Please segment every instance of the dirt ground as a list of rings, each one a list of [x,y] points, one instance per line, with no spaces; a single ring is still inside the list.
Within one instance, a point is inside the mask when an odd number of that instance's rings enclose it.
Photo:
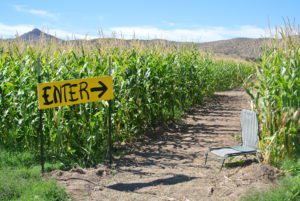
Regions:
[[[89,200],[130,201],[134,200],[151,201],[174,201],[180,200],[184,201],[213,200],[237,200],[246,193],[254,189],[263,190],[276,184],[277,170],[265,164],[259,164],[254,156],[243,157],[226,161],[226,166],[220,172],[221,162],[217,157],[209,154],[208,165],[204,166],[204,155],[209,147],[214,147],[239,144],[239,115],[242,108],[250,109],[250,101],[244,92],[240,90],[216,93],[214,97],[203,106],[193,108],[180,123],[172,125],[167,128],[157,128],[157,132],[152,137],[146,136],[131,145],[123,145],[123,149],[127,150],[127,155],[114,160],[114,166],[110,168],[100,165],[96,168],[83,169],[75,168],[70,171],[54,171],[50,175],[63,185],[74,200]]]

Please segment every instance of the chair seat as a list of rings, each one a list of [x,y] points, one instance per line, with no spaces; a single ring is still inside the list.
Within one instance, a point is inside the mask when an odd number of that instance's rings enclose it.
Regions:
[[[231,147],[232,149],[242,152],[256,152],[257,150],[257,149],[246,146],[235,146]]]
[[[221,149],[216,149],[211,151],[211,153],[212,153],[219,156],[223,157],[227,157],[227,155],[232,154],[240,153],[241,152],[231,148],[219,148]]]
[[[251,153],[253,152],[254,154],[257,150],[253,148],[245,146],[232,146],[234,147],[230,147],[215,149],[214,149],[210,152],[212,153],[219,156],[223,157],[227,157],[231,155],[237,155],[242,154]]]

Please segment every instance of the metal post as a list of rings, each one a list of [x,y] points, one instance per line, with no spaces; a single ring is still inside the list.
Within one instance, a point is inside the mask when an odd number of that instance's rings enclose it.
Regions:
[[[205,164],[206,166],[208,156],[208,152],[206,152],[205,155]]]
[[[109,106],[108,115],[108,143],[109,145],[108,146],[109,164],[111,167],[112,163],[112,122],[111,118],[112,110],[112,103],[110,99],[108,102]],[[110,55],[108,55],[108,74],[110,77],[111,73],[110,60]]]
[[[225,157],[222,161],[222,164],[220,169],[219,171],[220,173],[223,167],[225,162]]]
[[[42,176],[44,173],[44,146],[43,129],[43,123],[42,119],[43,113],[41,109],[39,109],[39,127],[40,143],[40,156],[41,170]],[[38,83],[41,83],[41,77],[40,73],[41,75],[40,62],[40,58],[38,58],[37,61],[38,79]]]

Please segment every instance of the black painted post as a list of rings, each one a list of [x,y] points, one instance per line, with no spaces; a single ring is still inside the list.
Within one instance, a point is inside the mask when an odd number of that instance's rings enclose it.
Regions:
[[[39,109],[39,127],[40,143],[40,156],[41,170],[42,176],[44,173],[44,146],[43,129],[43,123],[42,119],[43,113],[41,109]],[[37,61],[38,78],[38,83],[41,83],[41,77],[40,73],[41,75],[40,62],[40,58],[38,58]]]
[[[108,145],[109,143],[108,148],[109,160],[109,164],[111,168],[112,162],[112,122],[111,118],[112,110],[112,103],[110,99],[108,102],[109,106],[108,115]],[[110,55],[108,55],[108,74],[110,77],[111,73],[110,60]]]

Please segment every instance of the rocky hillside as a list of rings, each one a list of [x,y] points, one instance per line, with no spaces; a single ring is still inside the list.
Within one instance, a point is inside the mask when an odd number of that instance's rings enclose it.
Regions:
[[[200,43],[198,44],[200,48],[201,49],[215,53],[227,56],[236,57],[242,58],[248,60],[255,60],[259,58],[261,54],[262,50],[261,48],[263,48],[269,41],[270,43],[270,39],[266,38],[253,39],[249,38],[234,38],[234,39],[215,41],[214,42]]]
[[[195,46],[202,50],[214,53],[219,55],[237,58],[241,58],[247,60],[257,60],[260,56],[261,52],[261,48],[266,45],[266,43],[271,40],[267,38],[252,39],[250,38],[236,38],[232,39],[201,43],[195,43],[179,42],[163,40],[158,39],[154,40],[127,40],[123,39],[103,38],[86,41],[92,44],[101,43],[107,43],[115,45],[122,45],[129,46],[137,42],[143,45],[148,46],[152,46],[158,43],[165,45],[186,46]],[[82,40],[65,41],[49,34],[45,33],[38,29],[33,29],[33,30],[20,36],[19,39],[26,41],[35,41],[35,42],[40,40],[53,41],[69,43],[80,43]]]

